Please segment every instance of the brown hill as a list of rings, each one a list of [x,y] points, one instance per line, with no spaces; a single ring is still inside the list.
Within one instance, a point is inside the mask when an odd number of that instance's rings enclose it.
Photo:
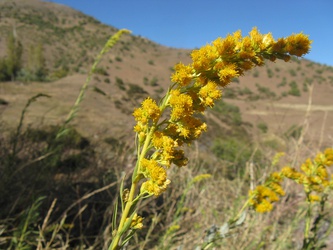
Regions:
[[[59,123],[64,120],[76,98],[96,55],[110,36],[116,32],[116,28],[102,24],[91,17],[62,5],[34,0],[17,0],[13,1],[1,1],[0,6],[1,15],[0,24],[0,57],[5,57],[6,38],[13,30],[24,46],[23,58],[26,63],[28,55],[27,48],[42,43],[50,77],[54,81],[41,83],[35,82],[24,83],[19,81],[0,83],[1,99],[9,104],[1,107],[1,120],[10,127],[18,124],[20,113],[28,99],[38,93],[49,94],[52,98],[39,100],[30,107],[26,117],[26,124],[41,125]],[[279,62],[269,63],[263,67],[255,69],[226,88],[224,92],[224,99],[227,103],[236,105],[240,108],[244,121],[253,125],[251,131],[257,134],[257,128],[268,127],[268,132],[264,137],[273,138],[267,134],[282,135],[292,128],[296,128],[304,123],[305,115],[308,109],[308,140],[331,142],[333,123],[332,93],[333,87],[333,68],[304,60],[293,59],[290,63]],[[161,97],[169,84],[169,78],[174,64],[180,61],[186,63],[190,61],[189,51],[162,46],[139,36],[126,35],[104,58],[95,75],[77,117],[72,123],[84,134],[92,138],[119,137],[130,135],[133,139],[132,127],[135,121],[130,114],[143,98],[149,95],[156,97]],[[219,112],[213,111],[206,118],[208,122],[221,125],[226,123]],[[56,79],[61,72],[66,77]],[[307,106],[311,99],[311,107]],[[220,135],[214,131],[216,137]]]

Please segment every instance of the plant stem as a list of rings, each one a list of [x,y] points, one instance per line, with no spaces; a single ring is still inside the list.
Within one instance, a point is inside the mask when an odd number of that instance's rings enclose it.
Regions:
[[[109,250],[114,250],[118,249],[118,244],[120,240],[121,235],[120,231],[121,232],[125,222],[128,216],[128,214],[132,205],[132,202],[134,197],[135,191],[137,187],[137,182],[133,182],[130,190],[128,201],[122,214],[122,215],[118,228],[117,233],[115,237],[112,241],[111,246],[110,244]]]
[[[303,247],[302,249],[308,249],[308,245],[309,247],[311,243],[309,237],[310,227],[311,223],[312,209],[311,203],[309,199],[309,193],[307,193],[307,200],[308,206],[306,214],[306,219],[304,232],[304,236]]]
[[[124,210],[122,213],[120,222],[118,227],[117,232],[110,245],[108,250],[116,250],[119,248],[119,244],[122,234],[124,233],[123,230],[126,220],[130,216],[129,214],[134,203],[136,203],[134,199],[136,188],[137,190],[139,179],[138,172],[140,175],[140,170],[141,160],[145,157],[147,153],[150,148],[151,141],[154,133],[158,127],[158,121],[156,121],[151,127],[147,135],[142,148],[139,154],[132,176],[132,182],[130,190],[128,199],[125,206]],[[169,95],[170,91],[169,89],[160,106],[161,114],[167,106],[169,99]],[[139,198],[141,197],[136,197]]]
[[[121,237],[123,228],[126,220],[129,216],[129,213],[133,204],[135,193],[136,190],[138,185],[137,174],[139,172],[140,168],[141,161],[144,157],[148,151],[152,136],[156,129],[156,125],[153,125],[150,129],[150,130],[146,138],[135,167],[132,178],[132,183],[129,194],[128,200],[122,213],[121,219],[117,230],[117,233],[112,242],[109,248],[109,250],[114,250],[118,249],[118,245]]]

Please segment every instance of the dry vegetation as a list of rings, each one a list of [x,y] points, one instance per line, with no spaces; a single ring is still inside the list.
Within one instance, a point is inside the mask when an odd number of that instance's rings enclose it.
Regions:
[[[92,18],[64,6],[32,0],[28,1],[0,1],[0,58],[6,55],[6,39],[15,26],[17,35],[23,45],[23,66],[28,63],[28,46],[42,44],[47,68],[47,80],[43,82],[17,80],[0,83],[0,193],[0,249],[103,249],[111,240],[111,222],[122,176],[126,173],[126,185],[135,161],[132,111],[146,96],[161,97],[168,85],[172,66],[179,61],[187,63],[189,51],[161,46],[142,37],[127,35],[106,55],[96,70],[77,115],[64,137],[56,138],[78,94],[96,55],[116,29],[102,24]],[[332,147],[333,111],[332,104],[333,78],[333,67],[323,65],[302,59],[295,59],[288,63],[270,63],[253,71],[233,82],[224,92],[224,99],[204,117],[208,124],[208,132],[188,150],[190,161],[187,167],[171,170],[172,187],[158,199],[140,204],[145,226],[126,249],[184,249],[194,249],[204,241],[208,229],[212,229],[212,225],[220,226],[230,218],[242,205],[249,189],[263,180],[274,169],[279,170],[285,163],[298,168],[302,162],[326,147]],[[304,197],[296,185],[286,182],[285,187],[288,193],[269,215],[257,215],[250,212],[246,220],[246,225],[222,241],[218,249],[301,249],[305,210]],[[275,154],[280,151],[287,152],[278,165],[272,167],[271,162]],[[320,228],[322,237],[332,229],[332,220],[328,219]],[[201,174],[212,174],[211,178],[193,184],[192,179]],[[326,249],[332,249],[333,239],[331,234],[325,239]],[[327,204],[328,218],[332,217],[332,201]]]

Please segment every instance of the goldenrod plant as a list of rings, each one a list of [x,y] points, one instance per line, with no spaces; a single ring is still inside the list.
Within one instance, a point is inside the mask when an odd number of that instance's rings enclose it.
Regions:
[[[195,249],[210,249],[213,247],[219,246],[218,242],[222,239],[230,236],[234,234],[233,229],[242,226],[246,218],[246,209],[252,209],[259,213],[267,213],[273,210],[273,204],[281,199],[280,198],[286,194],[282,187],[282,183],[284,179],[291,180],[303,186],[306,206],[304,234],[302,249],[322,249],[325,245],[324,240],[332,230],[327,230],[319,237],[318,232],[322,222],[328,219],[328,214],[325,208],[329,193],[333,188],[333,174],[329,176],[328,167],[333,166],[333,148],[328,148],[323,152],[319,152],[313,160],[309,158],[300,166],[299,170],[288,166],[283,167],[280,172],[274,172],[267,177],[263,184],[259,185],[254,189],[249,191],[248,198],[236,216],[221,226],[214,225],[210,228],[206,230],[206,237],[203,244]],[[284,153],[277,153],[272,162],[272,166],[276,165]],[[315,212],[315,205],[317,208]]]
[[[262,34],[254,27],[248,36],[243,37],[240,30],[223,38],[219,38],[207,45],[191,53],[192,63],[185,65],[181,63],[176,64],[171,79],[172,83],[164,97],[158,102],[149,97],[144,100],[139,108],[135,109],[133,114],[137,123],[134,128],[136,135],[136,143],[137,161],[132,174],[131,185],[128,189],[121,185],[120,194],[120,200],[121,216],[119,222],[114,221],[113,238],[108,250],[120,249],[127,244],[136,231],[143,227],[144,219],[139,215],[138,202],[147,198],[160,196],[170,185],[171,181],[168,177],[167,171],[172,165],[183,167],[187,165],[188,161],[183,148],[198,139],[207,129],[207,125],[202,119],[202,115],[208,108],[212,108],[215,102],[221,99],[223,90],[233,79],[241,76],[247,71],[257,66],[263,66],[266,59],[273,62],[279,59],[288,62],[292,56],[300,57],[309,52],[311,43],[307,35],[300,33],[284,38],[274,39],[271,33]],[[250,205],[260,212],[265,212],[271,209],[271,203],[278,200],[278,196],[284,194],[281,185],[281,180],[285,175],[283,171],[279,174],[273,173],[264,185],[259,186],[250,193],[250,198],[243,210]],[[229,225],[237,225],[243,222],[244,213],[240,213],[238,217],[231,221]]]

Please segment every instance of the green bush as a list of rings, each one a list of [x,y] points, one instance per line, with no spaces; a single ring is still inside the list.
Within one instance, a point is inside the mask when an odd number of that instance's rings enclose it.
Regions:
[[[125,85],[122,79],[118,77],[116,77],[116,84],[118,88],[122,90],[126,90]]]
[[[157,77],[153,77],[150,82],[150,85],[154,87],[157,86],[158,86],[158,78]]]
[[[147,92],[141,87],[135,84],[130,84],[132,83],[128,84],[129,88],[127,91],[128,96],[129,95],[138,94],[148,94],[148,92]]]
[[[266,123],[265,122],[261,122],[257,124],[257,128],[262,132],[265,133],[267,133],[268,129],[268,127]]]
[[[107,71],[102,67],[97,67],[94,69],[94,73],[97,74],[99,74],[104,76],[108,76],[109,75]]]
[[[283,134],[288,138],[290,138],[291,137],[295,139],[299,139],[302,133],[302,128],[301,126],[293,125]]]
[[[283,77],[282,82],[277,85],[277,87],[282,87],[286,86],[287,82],[286,77]]]
[[[149,79],[146,77],[144,77],[143,80],[144,85],[148,85],[149,83]]]
[[[269,78],[272,78],[274,75],[273,71],[269,68],[267,68],[267,74]]]
[[[242,96],[243,95],[252,95],[253,93],[248,87],[244,87],[244,88],[239,90],[238,93],[238,94]]]
[[[238,96],[237,95],[235,90],[230,88],[227,88],[223,90],[223,97],[225,98],[234,99]]]
[[[238,126],[242,124],[242,119],[239,107],[235,105],[227,103],[223,101],[220,101],[216,103],[213,109],[213,111],[218,112],[221,116],[222,119],[227,119],[224,121],[226,121],[232,125],[237,126]]]
[[[290,69],[289,72],[291,76],[297,76],[297,74],[295,70],[294,69]]]
[[[294,81],[293,81],[289,83],[290,89],[288,93],[289,94],[295,96],[301,96],[301,93],[296,82]]]
[[[214,140],[211,150],[217,157],[227,162],[228,169],[227,174],[227,178],[233,179],[240,174],[242,177],[245,172],[246,167],[246,163],[251,159],[258,164],[263,161],[260,151],[255,151],[254,147],[247,141],[236,138],[230,138],[225,138],[221,139],[219,138]]]
[[[272,98],[276,97],[276,96],[275,92],[272,91],[267,87],[262,86],[257,83],[256,82],[256,86],[258,91],[261,98]]]

